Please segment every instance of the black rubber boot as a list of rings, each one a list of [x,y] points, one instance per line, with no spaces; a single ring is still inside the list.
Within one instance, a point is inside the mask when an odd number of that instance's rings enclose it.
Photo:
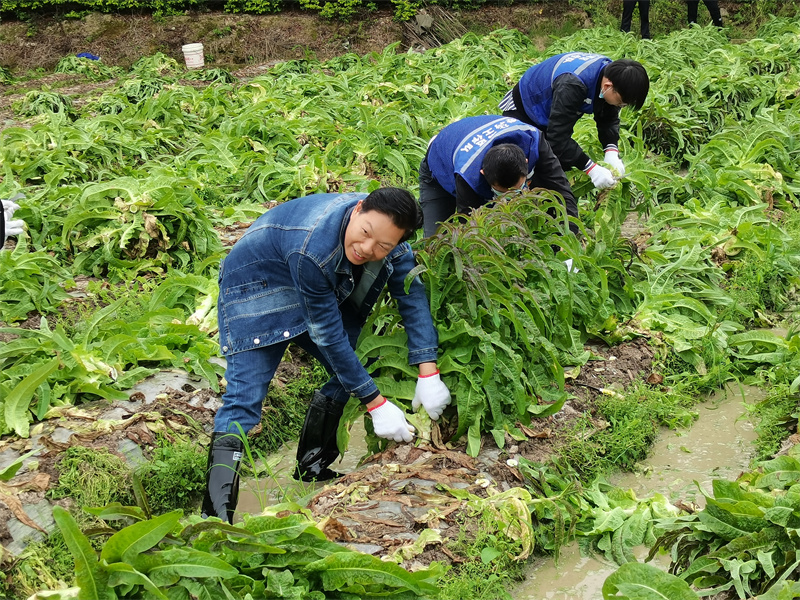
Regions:
[[[342,475],[328,468],[339,456],[337,441],[337,430],[345,404],[337,403],[319,392],[315,392],[313,398],[306,414],[297,449],[297,466],[293,477],[305,482],[330,480]]]
[[[213,432],[209,449],[206,483],[206,491],[202,506],[202,514],[203,518],[215,516],[232,524],[234,513],[238,499],[239,477],[239,467],[243,451],[243,442],[237,435],[219,432]]]

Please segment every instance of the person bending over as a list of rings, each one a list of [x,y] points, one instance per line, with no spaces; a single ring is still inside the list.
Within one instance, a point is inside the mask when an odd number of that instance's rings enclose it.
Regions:
[[[293,342],[318,359],[331,376],[329,381],[313,395],[299,439],[295,477],[304,481],[323,481],[340,475],[328,468],[339,455],[336,436],[343,409],[351,395],[359,399],[369,412],[376,435],[399,442],[411,442],[414,430],[401,409],[383,396],[354,351],[363,324],[386,286],[396,301],[408,339],[408,361],[420,369],[412,408],[424,407],[431,418],[437,419],[450,401],[450,393],[440,378],[436,363],[438,340],[424,286],[416,277],[406,292],[403,283],[416,262],[407,240],[420,225],[418,203],[407,190],[384,187],[371,193],[319,194],[284,202],[258,217],[220,265],[218,311],[220,346],[226,361],[227,386],[214,422],[202,514],[232,521],[238,497],[238,471],[244,445],[237,432],[247,432],[260,422],[262,406],[270,383],[288,345]]]
[[[622,107],[629,106],[639,109],[645,102],[649,89],[649,80],[646,70],[639,62],[629,59],[612,60],[604,55],[574,52],[554,56],[529,68],[512,90],[508,92],[500,104],[504,116],[513,117],[535,126],[544,132],[563,169],[578,168],[587,173],[596,187],[602,189],[614,186],[617,179],[625,174],[625,167],[619,156],[619,112]],[[617,171],[616,177],[609,169],[595,163],[572,137],[575,124],[583,114],[592,114],[596,123],[599,141],[604,150],[604,161]]]
[[[434,234],[439,223],[456,213],[465,214],[491,201],[497,196],[513,190],[523,190],[529,187],[541,187],[558,193],[563,197],[568,215],[578,218],[577,204],[563,170],[544,136],[537,128],[513,118],[489,115],[466,118],[455,122],[442,129],[431,141],[427,153],[420,166],[420,199],[424,220],[424,233],[426,237]],[[577,234],[577,224],[570,222],[570,229]]]

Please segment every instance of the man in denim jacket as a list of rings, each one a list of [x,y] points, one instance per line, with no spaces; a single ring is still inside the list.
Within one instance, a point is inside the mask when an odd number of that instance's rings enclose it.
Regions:
[[[257,219],[231,251],[220,268],[218,314],[221,351],[227,360],[227,388],[216,416],[208,462],[207,485],[202,514],[232,521],[238,495],[238,470],[243,448],[241,439],[234,434],[251,429],[260,422],[261,409],[270,382],[289,342],[300,346],[321,362],[332,377],[312,398],[299,439],[295,477],[306,481],[330,479],[339,475],[327,467],[339,456],[336,434],[343,409],[350,396],[356,396],[369,410],[376,435],[397,441],[412,441],[414,428],[406,420],[402,410],[384,398],[353,350],[363,325],[385,285],[395,299],[408,337],[408,362],[420,368],[413,408],[423,405],[432,418],[437,419],[450,401],[450,393],[439,377],[436,364],[438,341],[423,283],[415,278],[406,294],[403,283],[416,262],[407,240],[420,225],[419,207],[411,194],[399,188],[383,188],[368,194],[318,194],[282,203]]]

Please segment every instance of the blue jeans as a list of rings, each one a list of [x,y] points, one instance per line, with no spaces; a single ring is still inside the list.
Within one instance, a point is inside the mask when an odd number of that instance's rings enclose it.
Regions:
[[[337,402],[344,404],[348,402],[350,396],[333,373],[333,370],[306,332],[291,340],[228,355],[225,377],[228,385],[222,399],[223,404],[215,416],[214,431],[239,433],[237,422],[245,434],[260,422],[263,402],[267,395],[269,385],[290,343],[298,345],[319,361],[331,376],[330,380],[320,389],[321,393]],[[342,310],[343,323],[351,345],[354,349],[363,323],[359,323],[347,310]]]

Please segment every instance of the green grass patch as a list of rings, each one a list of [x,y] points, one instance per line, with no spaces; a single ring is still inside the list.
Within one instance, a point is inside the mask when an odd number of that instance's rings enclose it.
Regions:
[[[205,490],[205,478],[207,459],[205,448],[192,441],[179,441],[173,444],[162,438],[150,461],[139,467],[137,471],[145,491],[151,511],[156,515],[165,513],[176,508],[192,510],[197,508]]]
[[[754,430],[759,435],[755,443],[757,451],[756,460],[764,460],[770,458],[779,450],[784,439],[793,433],[797,432],[798,419],[800,406],[800,395],[790,392],[788,384],[780,384],[770,389],[764,399],[752,407],[751,414],[759,421]]]
[[[102,449],[73,446],[66,451],[56,466],[60,474],[57,485],[46,494],[51,499],[71,498],[72,503],[71,512],[82,529],[98,525],[98,521],[83,511],[83,507],[100,507],[116,501],[124,505],[135,505],[131,469],[123,459]],[[157,515],[181,508],[191,512],[199,509],[199,502],[205,487],[205,475],[206,459],[205,448],[189,440],[180,440],[173,444],[162,438],[151,460],[140,466],[137,471],[153,514]],[[60,531],[57,530],[42,541],[29,544],[19,556],[9,562],[4,563],[0,580],[0,598],[27,598],[40,590],[74,586],[75,566],[73,558]],[[101,548],[101,541],[92,539],[95,548]]]
[[[0,65],[0,83],[7,85],[12,84],[15,80],[10,70]]]
[[[527,566],[525,561],[515,561],[513,557],[519,555],[522,549],[522,543],[498,535],[496,520],[488,513],[483,513],[479,519],[464,523],[457,538],[448,545],[448,550],[466,560],[455,566],[441,579],[437,582],[440,588],[439,599],[446,600],[461,598],[479,600],[511,599],[506,587],[522,580]]]
[[[657,435],[660,426],[674,428],[691,426],[697,415],[689,409],[698,402],[696,385],[675,383],[672,387],[653,389],[642,382],[631,385],[625,392],[609,396],[602,396],[597,405],[597,415],[610,425],[604,429],[598,429],[596,420],[591,420],[587,415],[578,420],[573,430],[566,434],[566,438],[572,440],[559,451],[556,461],[565,463],[577,472],[583,482],[592,481],[599,475],[618,470],[632,470],[637,462],[645,458]]]
[[[57,530],[43,540],[29,544],[22,553],[9,564],[4,563],[0,573],[0,597],[12,599],[19,598],[28,598],[42,589],[56,589],[71,586],[75,575],[75,563],[62,534]]]
[[[57,485],[47,493],[51,499],[71,498],[74,503],[76,517],[82,525],[92,519],[80,510],[84,507],[100,507],[116,501],[124,505],[135,505],[132,480],[133,471],[124,459],[103,449],[87,448],[74,446],[68,449],[57,464],[60,475]],[[154,451],[152,459],[138,467],[136,471],[139,476],[153,514],[161,514],[177,508],[192,510],[199,506],[199,501],[205,488],[206,448],[190,440],[182,440],[172,443],[164,439]]]
[[[85,507],[101,507],[113,502],[119,502],[124,505],[134,504],[134,499],[131,480],[131,470],[122,458],[104,449],[73,446],[66,451],[56,466],[60,474],[58,484],[47,493],[51,499],[70,498],[78,509]],[[88,523],[91,519],[86,513],[75,511],[79,523]]]

